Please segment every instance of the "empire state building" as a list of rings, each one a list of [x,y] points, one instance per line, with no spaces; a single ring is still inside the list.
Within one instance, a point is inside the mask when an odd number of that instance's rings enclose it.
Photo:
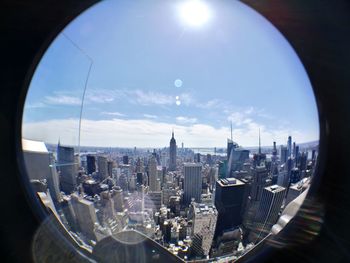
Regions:
[[[176,169],[176,141],[174,137],[174,132],[172,132],[172,137],[170,141],[170,153],[169,151],[170,158],[169,167],[169,171],[175,171]]]

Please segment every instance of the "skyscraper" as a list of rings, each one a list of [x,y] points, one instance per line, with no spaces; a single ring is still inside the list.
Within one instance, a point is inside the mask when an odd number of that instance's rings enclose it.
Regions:
[[[227,139],[227,161],[229,161],[231,152],[232,152],[233,147],[234,149],[234,144],[232,140],[233,139]]]
[[[297,143],[293,142],[293,155],[295,158],[296,154],[296,144]]]
[[[144,172],[143,161],[142,162],[141,158],[138,158],[136,163],[136,167],[135,169],[136,173],[142,173]]]
[[[286,147],[282,145],[281,144],[280,151],[280,161],[282,164],[286,162],[288,158],[288,151],[287,147]]]
[[[99,177],[101,181],[107,178],[108,176],[108,162],[106,157],[102,156],[98,156],[97,160],[98,164],[98,169]]]
[[[197,163],[200,163],[200,158],[201,160],[200,155],[200,153],[196,153],[195,156],[194,160],[195,159],[194,161]]]
[[[249,150],[238,149],[238,147],[233,147],[231,150],[230,156],[227,162],[227,172],[226,177],[232,177],[233,172],[235,171],[239,171],[243,169],[243,165],[248,159],[249,161]]]
[[[129,163],[129,159],[128,155],[124,155],[122,158],[123,162],[123,164],[128,164]]]
[[[267,235],[271,228],[276,222],[282,205],[286,190],[285,188],[277,185],[272,186],[264,187],[263,191],[261,201],[259,205],[259,208],[256,215],[256,220],[257,224],[255,232],[257,232],[257,239],[262,238]]]
[[[54,158],[53,153],[49,153],[50,163],[50,172],[48,176],[48,181],[47,181],[50,194],[54,202],[58,202],[61,198],[61,195],[59,187],[60,182],[59,179],[57,172],[57,170],[54,164],[55,162]]]
[[[75,188],[77,184],[76,177],[77,172],[76,170],[76,166],[74,160],[74,148],[61,146],[59,142],[57,149],[58,164],[58,168],[60,172],[61,186],[61,190],[66,193],[68,194],[72,192]]]
[[[108,176],[112,178],[113,174],[112,171],[113,173],[114,162],[112,161],[108,161]]]
[[[152,191],[157,191],[158,187],[157,186],[157,178],[158,180],[157,171],[157,163],[156,159],[154,155],[152,155],[149,161],[148,167],[149,183],[149,190]]]
[[[201,202],[202,182],[202,177],[201,173],[202,165],[198,163],[185,163],[184,166],[184,204],[187,206],[191,203],[191,199],[194,198],[197,203]]]
[[[112,193],[111,193],[114,203],[114,207],[117,213],[118,212],[122,212],[124,211],[123,194],[123,190],[118,186],[114,187],[113,186]]]
[[[298,145],[295,147],[295,158],[296,162],[298,162],[299,156],[299,149],[300,149]]]
[[[268,176],[268,171],[265,166],[260,166],[256,167],[252,170],[253,180],[251,192],[251,196],[252,200],[257,201],[259,201],[261,197],[262,192],[264,187],[266,187]]]
[[[218,213],[214,205],[202,204],[192,202],[190,207],[189,216],[193,221],[192,227],[193,243],[193,247],[192,247],[194,251],[197,256],[206,256],[209,254],[210,250],[212,244],[216,226],[217,221]]]
[[[98,223],[97,217],[94,205],[94,203],[85,199],[82,198],[75,193],[71,195],[71,197],[72,205],[76,216],[77,222],[82,233],[88,238],[96,241],[96,237],[94,231],[95,224]]]
[[[30,180],[47,180],[47,185],[49,189],[52,199],[56,202],[61,199],[59,185],[59,179],[56,168],[54,158],[52,153],[49,153],[44,143],[45,142],[34,141],[30,140],[22,139],[23,153],[25,164],[27,170],[28,176]]]
[[[292,153],[292,137],[290,136],[288,136],[287,151],[288,149],[288,157],[291,157]]]
[[[227,178],[216,181],[215,204],[216,208],[218,211],[218,218],[216,230],[216,236],[220,235],[223,231],[237,226],[242,223],[242,210],[243,200],[245,192],[245,184],[241,181],[237,179],[233,178]]]
[[[260,129],[259,130],[259,144],[258,153],[254,154],[253,159],[253,165],[254,167],[262,165],[262,164],[266,159],[266,154],[263,154],[261,148],[261,144]]]
[[[176,154],[176,141],[174,137],[174,132],[172,132],[172,137],[170,141],[170,145],[169,154],[170,158],[169,167],[169,171],[175,171],[176,169],[176,161],[177,157]]]
[[[89,174],[89,175],[96,171],[96,160],[95,156],[91,155],[87,155],[87,174]]]
[[[277,157],[277,152],[276,143],[274,140],[273,145],[272,157],[273,161],[276,161]]]
[[[232,120],[231,123],[231,135],[230,139],[227,139],[227,161],[229,161],[231,153],[234,148],[238,146],[237,144],[233,142],[232,129]]]

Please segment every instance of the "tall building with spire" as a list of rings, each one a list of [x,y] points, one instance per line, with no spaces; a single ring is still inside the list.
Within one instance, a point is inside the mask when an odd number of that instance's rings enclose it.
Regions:
[[[176,169],[176,141],[174,137],[174,131],[172,131],[172,137],[170,141],[170,150],[169,154],[170,158],[169,167],[169,171],[175,171]]]
[[[288,157],[291,157],[292,153],[292,137],[290,136],[288,136],[287,148],[288,152]]]
[[[258,153],[256,154],[254,154],[253,159],[253,163],[254,167],[256,167],[262,165],[262,162],[266,160],[266,154],[263,154],[261,148],[261,143],[260,128],[259,131],[259,144]]]

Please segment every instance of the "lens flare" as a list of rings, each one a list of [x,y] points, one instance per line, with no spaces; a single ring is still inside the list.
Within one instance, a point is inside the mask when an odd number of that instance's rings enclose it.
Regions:
[[[199,0],[189,0],[191,1],[187,1],[180,6],[180,14],[181,18],[186,24],[190,26],[197,27],[202,25],[206,23],[210,18],[211,14],[209,9],[207,5],[203,2]]]

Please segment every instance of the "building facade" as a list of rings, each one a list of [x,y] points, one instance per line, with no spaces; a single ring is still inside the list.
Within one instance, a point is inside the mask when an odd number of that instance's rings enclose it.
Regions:
[[[176,141],[174,137],[174,132],[172,132],[172,137],[170,141],[169,156],[170,157],[169,164],[169,171],[176,171],[176,162],[177,156]]]
[[[194,198],[196,202],[200,203],[201,202],[202,182],[202,174],[201,176],[202,165],[197,163],[185,163],[184,166],[184,203],[187,207],[191,202],[191,199]]]

